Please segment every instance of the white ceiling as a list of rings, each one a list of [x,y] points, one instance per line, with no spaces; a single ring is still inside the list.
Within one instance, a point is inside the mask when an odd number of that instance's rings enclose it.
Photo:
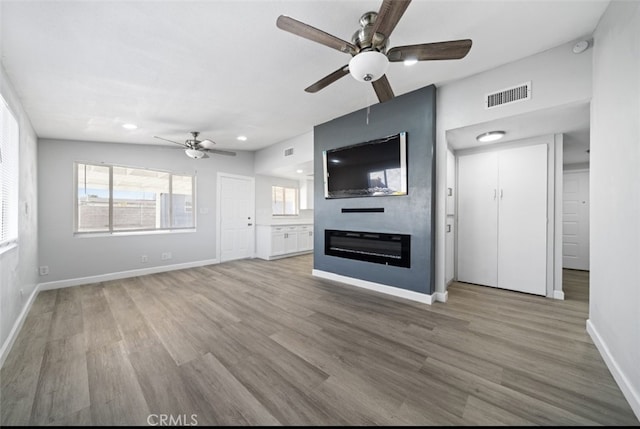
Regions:
[[[39,137],[46,138],[152,144],[168,144],[151,137],[155,135],[179,141],[189,138],[188,131],[201,131],[201,137],[216,140],[218,149],[255,150],[310,131],[314,126],[377,102],[372,86],[347,76],[315,94],[303,92],[306,87],[345,64],[351,56],[277,29],[275,21],[283,13],[349,41],[363,12],[380,9],[380,0],[322,1],[23,1],[1,0],[2,63],[25,108]],[[468,38],[474,40],[470,53],[463,60],[421,62],[411,68],[392,62],[387,75],[396,96],[432,84],[438,85],[496,67],[591,34],[609,1],[441,1],[413,0],[391,36],[389,47]],[[120,127],[125,123],[136,123],[139,128],[130,132]],[[249,138],[245,143],[235,140],[241,133]]]

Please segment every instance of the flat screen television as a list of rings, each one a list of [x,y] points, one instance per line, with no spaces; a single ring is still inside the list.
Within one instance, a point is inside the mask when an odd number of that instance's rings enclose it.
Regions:
[[[401,132],[394,135],[348,146],[324,151],[323,154],[325,198],[345,198],[407,195],[407,132]]]

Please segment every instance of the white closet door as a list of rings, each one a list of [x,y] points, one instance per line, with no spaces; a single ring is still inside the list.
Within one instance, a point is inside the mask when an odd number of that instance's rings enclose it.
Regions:
[[[518,291],[541,295],[546,295],[547,212],[547,146],[543,144],[499,151],[498,160],[499,206],[498,225],[498,287]]]
[[[457,277],[459,281],[467,282],[490,286],[497,286],[498,245],[497,238],[497,212],[498,208],[497,193],[497,156],[495,152],[461,156],[458,160],[458,269]]]

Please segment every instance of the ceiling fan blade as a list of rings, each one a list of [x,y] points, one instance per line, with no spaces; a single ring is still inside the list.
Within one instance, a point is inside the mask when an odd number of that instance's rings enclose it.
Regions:
[[[231,156],[236,156],[236,152],[222,150],[216,149],[201,149],[206,152],[211,153],[222,155]]]
[[[349,70],[348,65],[346,65],[326,76],[310,86],[304,90],[310,93],[314,93],[322,89],[341,78],[346,75],[349,74]]]
[[[387,52],[387,56],[390,62],[396,62],[403,61],[407,59],[415,59],[419,61],[430,60],[443,60],[460,59],[466,56],[472,45],[472,40],[468,39],[413,45],[394,47]]]
[[[155,138],[169,142],[180,145],[181,146],[185,147],[187,146],[183,143],[181,143],[171,140],[156,136],[152,136]]]
[[[382,34],[385,39],[388,38],[396,26],[412,0],[384,0],[381,6],[374,24],[373,34],[378,33]]]
[[[307,39],[316,42],[345,53],[354,54],[357,52],[357,48],[352,44],[316,28],[287,16],[282,15],[277,18],[276,26],[283,30]]]
[[[394,94],[389,82],[384,74],[382,77],[372,83],[374,89],[378,98],[381,103],[389,100],[394,98]]]

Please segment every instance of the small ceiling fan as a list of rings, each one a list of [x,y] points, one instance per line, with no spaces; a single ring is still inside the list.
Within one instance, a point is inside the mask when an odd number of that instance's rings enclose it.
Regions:
[[[276,24],[278,28],[296,35],[351,55],[352,58],[348,64],[331,73],[305,89],[306,92],[315,93],[350,73],[357,81],[371,82],[380,102],[384,102],[395,96],[385,75],[389,62],[441,60],[461,59],[466,56],[472,46],[472,40],[468,39],[400,46],[387,50],[389,37],[412,0],[384,0],[378,12],[367,12],[360,17],[360,28],[353,34],[351,43],[285,15],[279,15]]]
[[[208,158],[207,153],[212,153],[230,156],[236,156],[235,152],[216,149],[212,148],[216,143],[210,139],[200,140],[197,139],[200,133],[196,131],[191,131],[192,139],[187,139],[183,144],[175,141],[156,136],[154,138],[170,142],[182,146],[185,150],[186,155],[193,159]]]

